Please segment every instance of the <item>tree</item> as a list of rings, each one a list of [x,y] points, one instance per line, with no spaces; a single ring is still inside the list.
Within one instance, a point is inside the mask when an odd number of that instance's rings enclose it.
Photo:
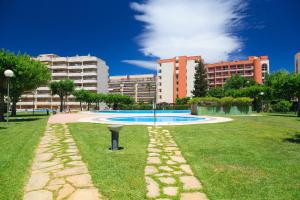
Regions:
[[[300,117],[300,74],[293,74],[292,79],[294,91],[294,94],[297,99],[297,116]]]
[[[225,90],[235,89],[239,89],[251,86],[256,84],[256,83],[253,79],[249,79],[241,76],[238,74],[234,75],[231,76],[231,77],[227,79],[224,85],[224,90],[227,91]]]
[[[295,93],[294,88],[294,84],[292,75],[287,71],[285,71],[281,70],[273,73],[269,76],[267,77],[265,85],[266,85],[272,88],[272,96],[274,99],[281,100],[290,100],[294,98]]]
[[[223,98],[225,96],[224,91],[225,90],[221,87],[215,87],[217,88],[213,88],[209,89],[208,94],[208,96],[213,97],[219,98]]]
[[[203,97],[207,94],[208,86],[206,70],[204,64],[202,60],[198,60],[200,61],[197,61],[196,72],[194,78],[194,90],[192,92],[193,96],[196,97]]]
[[[16,116],[16,105],[19,100],[20,96],[26,91],[30,91],[35,89],[41,85],[47,84],[51,77],[50,72],[46,66],[39,62],[32,59],[27,54],[23,54],[23,56],[20,52],[17,56],[13,53],[2,49],[0,52],[0,121],[4,120],[3,112],[4,114],[4,98],[6,91],[7,80],[4,76],[4,71],[8,69],[12,70],[14,73],[14,77],[11,78],[10,83],[10,97],[12,101],[12,116]]]
[[[14,67],[15,75],[11,80],[11,90],[10,94],[12,103],[12,116],[16,116],[16,105],[20,98],[22,94],[26,91],[30,91],[34,90],[40,86],[43,85],[47,84],[51,78],[51,74],[47,67],[45,65],[38,61],[32,60],[29,56],[25,54],[23,55],[19,53],[16,57],[16,66]]]
[[[86,94],[87,91],[83,89],[79,90],[77,90],[73,92],[74,98],[75,96],[75,101],[81,102],[80,103],[80,107],[81,111],[83,110],[82,106],[82,102],[86,101],[85,100]]]
[[[75,87],[74,82],[72,80],[66,79],[67,80],[63,80],[50,83],[50,86],[49,86],[52,93],[52,95],[58,95],[60,98],[60,111],[61,113],[64,109],[64,98],[66,98],[74,91]]]
[[[190,99],[190,97],[186,97],[182,98],[177,98],[176,100],[176,104],[179,105],[187,105]]]

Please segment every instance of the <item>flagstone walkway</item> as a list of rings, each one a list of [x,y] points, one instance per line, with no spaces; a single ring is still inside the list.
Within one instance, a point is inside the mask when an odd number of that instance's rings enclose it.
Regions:
[[[82,160],[74,140],[69,132],[67,125],[63,124],[48,124],[45,134],[42,138],[37,150],[35,158],[32,167],[31,176],[25,188],[24,200],[96,200],[100,200],[101,196],[98,190],[93,185],[91,177],[85,164]]]
[[[170,134],[170,132],[161,128],[148,127],[148,130],[150,139],[150,143],[148,147],[148,154],[147,165],[145,169],[145,178],[147,186],[147,198],[151,199],[164,200],[172,199],[189,200],[208,200],[207,196],[202,192],[202,186],[199,180],[194,175],[192,171],[190,166],[187,164],[185,159],[182,155],[177,145]]]

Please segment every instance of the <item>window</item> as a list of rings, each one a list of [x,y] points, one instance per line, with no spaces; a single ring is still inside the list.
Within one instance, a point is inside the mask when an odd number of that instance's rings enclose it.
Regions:
[[[267,64],[263,64],[262,67],[262,71],[268,71],[268,65]]]

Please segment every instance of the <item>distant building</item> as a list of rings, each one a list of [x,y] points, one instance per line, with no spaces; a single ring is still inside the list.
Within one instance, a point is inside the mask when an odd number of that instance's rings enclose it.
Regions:
[[[181,56],[170,59],[164,59],[158,61],[157,70],[158,75],[157,80],[157,103],[173,103],[177,100],[175,98],[192,97],[192,91],[194,88],[194,81],[195,69],[198,60],[203,59],[199,56]],[[255,57],[257,56],[251,56],[246,60],[242,60],[230,62],[222,62],[211,64],[207,64],[205,65],[207,72],[207,80],[210,88],[219,86],[223,86],[227,78],[234,74],[238,74],[244,77],[251,78],[260,84],[264,82],[266,76],[269,72],[269,60],[267,56]]]
[[[176,100],[176,98],[182,98],[188,96],[192,96],[191,92],[194,88],[194,78],[196,61],[202,58],[199,56],[190,56],[192,57],[185,56],[181,56],[170,59],[164,59],[158,61],[157,72],[158,76],[157,81],[157,103],[174,103]]]
[[[295,57],[295,73],[300,73],[300,52],[296,54]]]
[[[153,102],[155,98],[156,82],[156,76],[152,74],[145,74],[143,75],[138,75],[116,76],[110,76],[109,79],[109,93],[115,93],[125,95],[132,97],[135,101],[136,102],[152,103]]]
[[[77,90],[82,89],[97,93],[108,93],[108,67],[104,61],[94,56],[83,56],[63,57],[53,54],[42,54],[35,59],[47,65],[51,71],[52,75],[51,81],[57,81],[65,79],[70,79],[74,81]],[[60,104],[59,97],[56,95],[52,97],[49,87],[45,85],[32,92],[28,92],[22,95],[21,101],[17,104],[19,109],[31,109],[35,106],[35,109],[41,108],[58,109]],[[75,109],[79,108],[79,102],[76,102],[74,97],[71,95],[68,99],[66,106],[71,109]]]
[[[264,56],[258,57],[254,56],[250,56],[247,60],[242,60],[230,62],[223,62],[212,64],[206,64],[209,87],[212,87],[223,86],[226,80],[227,79],[232,75],[238,74],[239,75],[243,77],[250,78],[254,80],[258,83],[260,84],[264,83],[265,78],[268,73],[269,75],[269,61],[268,56]]]

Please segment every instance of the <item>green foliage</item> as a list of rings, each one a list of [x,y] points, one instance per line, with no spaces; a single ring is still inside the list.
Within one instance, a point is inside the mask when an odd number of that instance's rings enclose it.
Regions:
[[[266,80],[266,85],[272,88],[272,96],[274,99],[283,100],[289,100],[293,99],[295,91],[292,75],[289,72],[285,71],[279,71],[270,75]]]
[[[49,86],[51,91],[52,95],[58,95],[60,97],[60,101],[61,105],[60,108],[60,112],[62,112],[64,107],[63,105],[64,97],[66,97],[70,95],[70,94],[74,92],[75,86],[73,81],[68,79],[67,79],[59,81],[51,82]]]
[[[253,101],[254,100],[248,97],[241,97],[239,98],[234,99],[234,105],[241,106],[250,106],[252,103]]]
[[[190,99],[190,97],[186,97],[182,98],[177,98],[176,100],[176,104],[179,105],[184,105],[188,104],[188,102]]]
[[[194,90],[192,92],[193,96],[196,97],[202,97],[206,96],[208,88],[207,77],[206,70],[204,64],[202,60],[199,60],[196,69],[194,85]]]
[[[273,112],[277,112],[288,113],[286,112],[290,111],[291,107],[292,107],[292,103],[288,101],[284,100],[278,102],[277,103],[272,105],[272,110]]]
[[[208,93],[207,95],[211,97],[221,98],[225,96],[224,91],[225,90],[221,87],[215,87],[217,88],[213,88],[209,89]]]
[[[3,120],[3,102],[4,104],[3,98],[6,93],[7,80],[4,76],[4,71],[8,69],[12,70],[15,76],[10,79],[10,97],[13,103],[12,110],[12,115],[15,116],[16,114],[16,104],[19,100],[20,96],[26,91],[31,91],[42,85],[47,84],[51,77],[50,71],[48,69],[45,65],[38,61],[33,60],[29,55],[19,53],[17,56],[13,53],[2,49],[0,52],[0,121]]]
[[[224,90],[239,89],[255,85],[257,83],[252,79],[245,78],[237,74],[238,75],[233,75],[228,79],[226,81],[224,86]]]

